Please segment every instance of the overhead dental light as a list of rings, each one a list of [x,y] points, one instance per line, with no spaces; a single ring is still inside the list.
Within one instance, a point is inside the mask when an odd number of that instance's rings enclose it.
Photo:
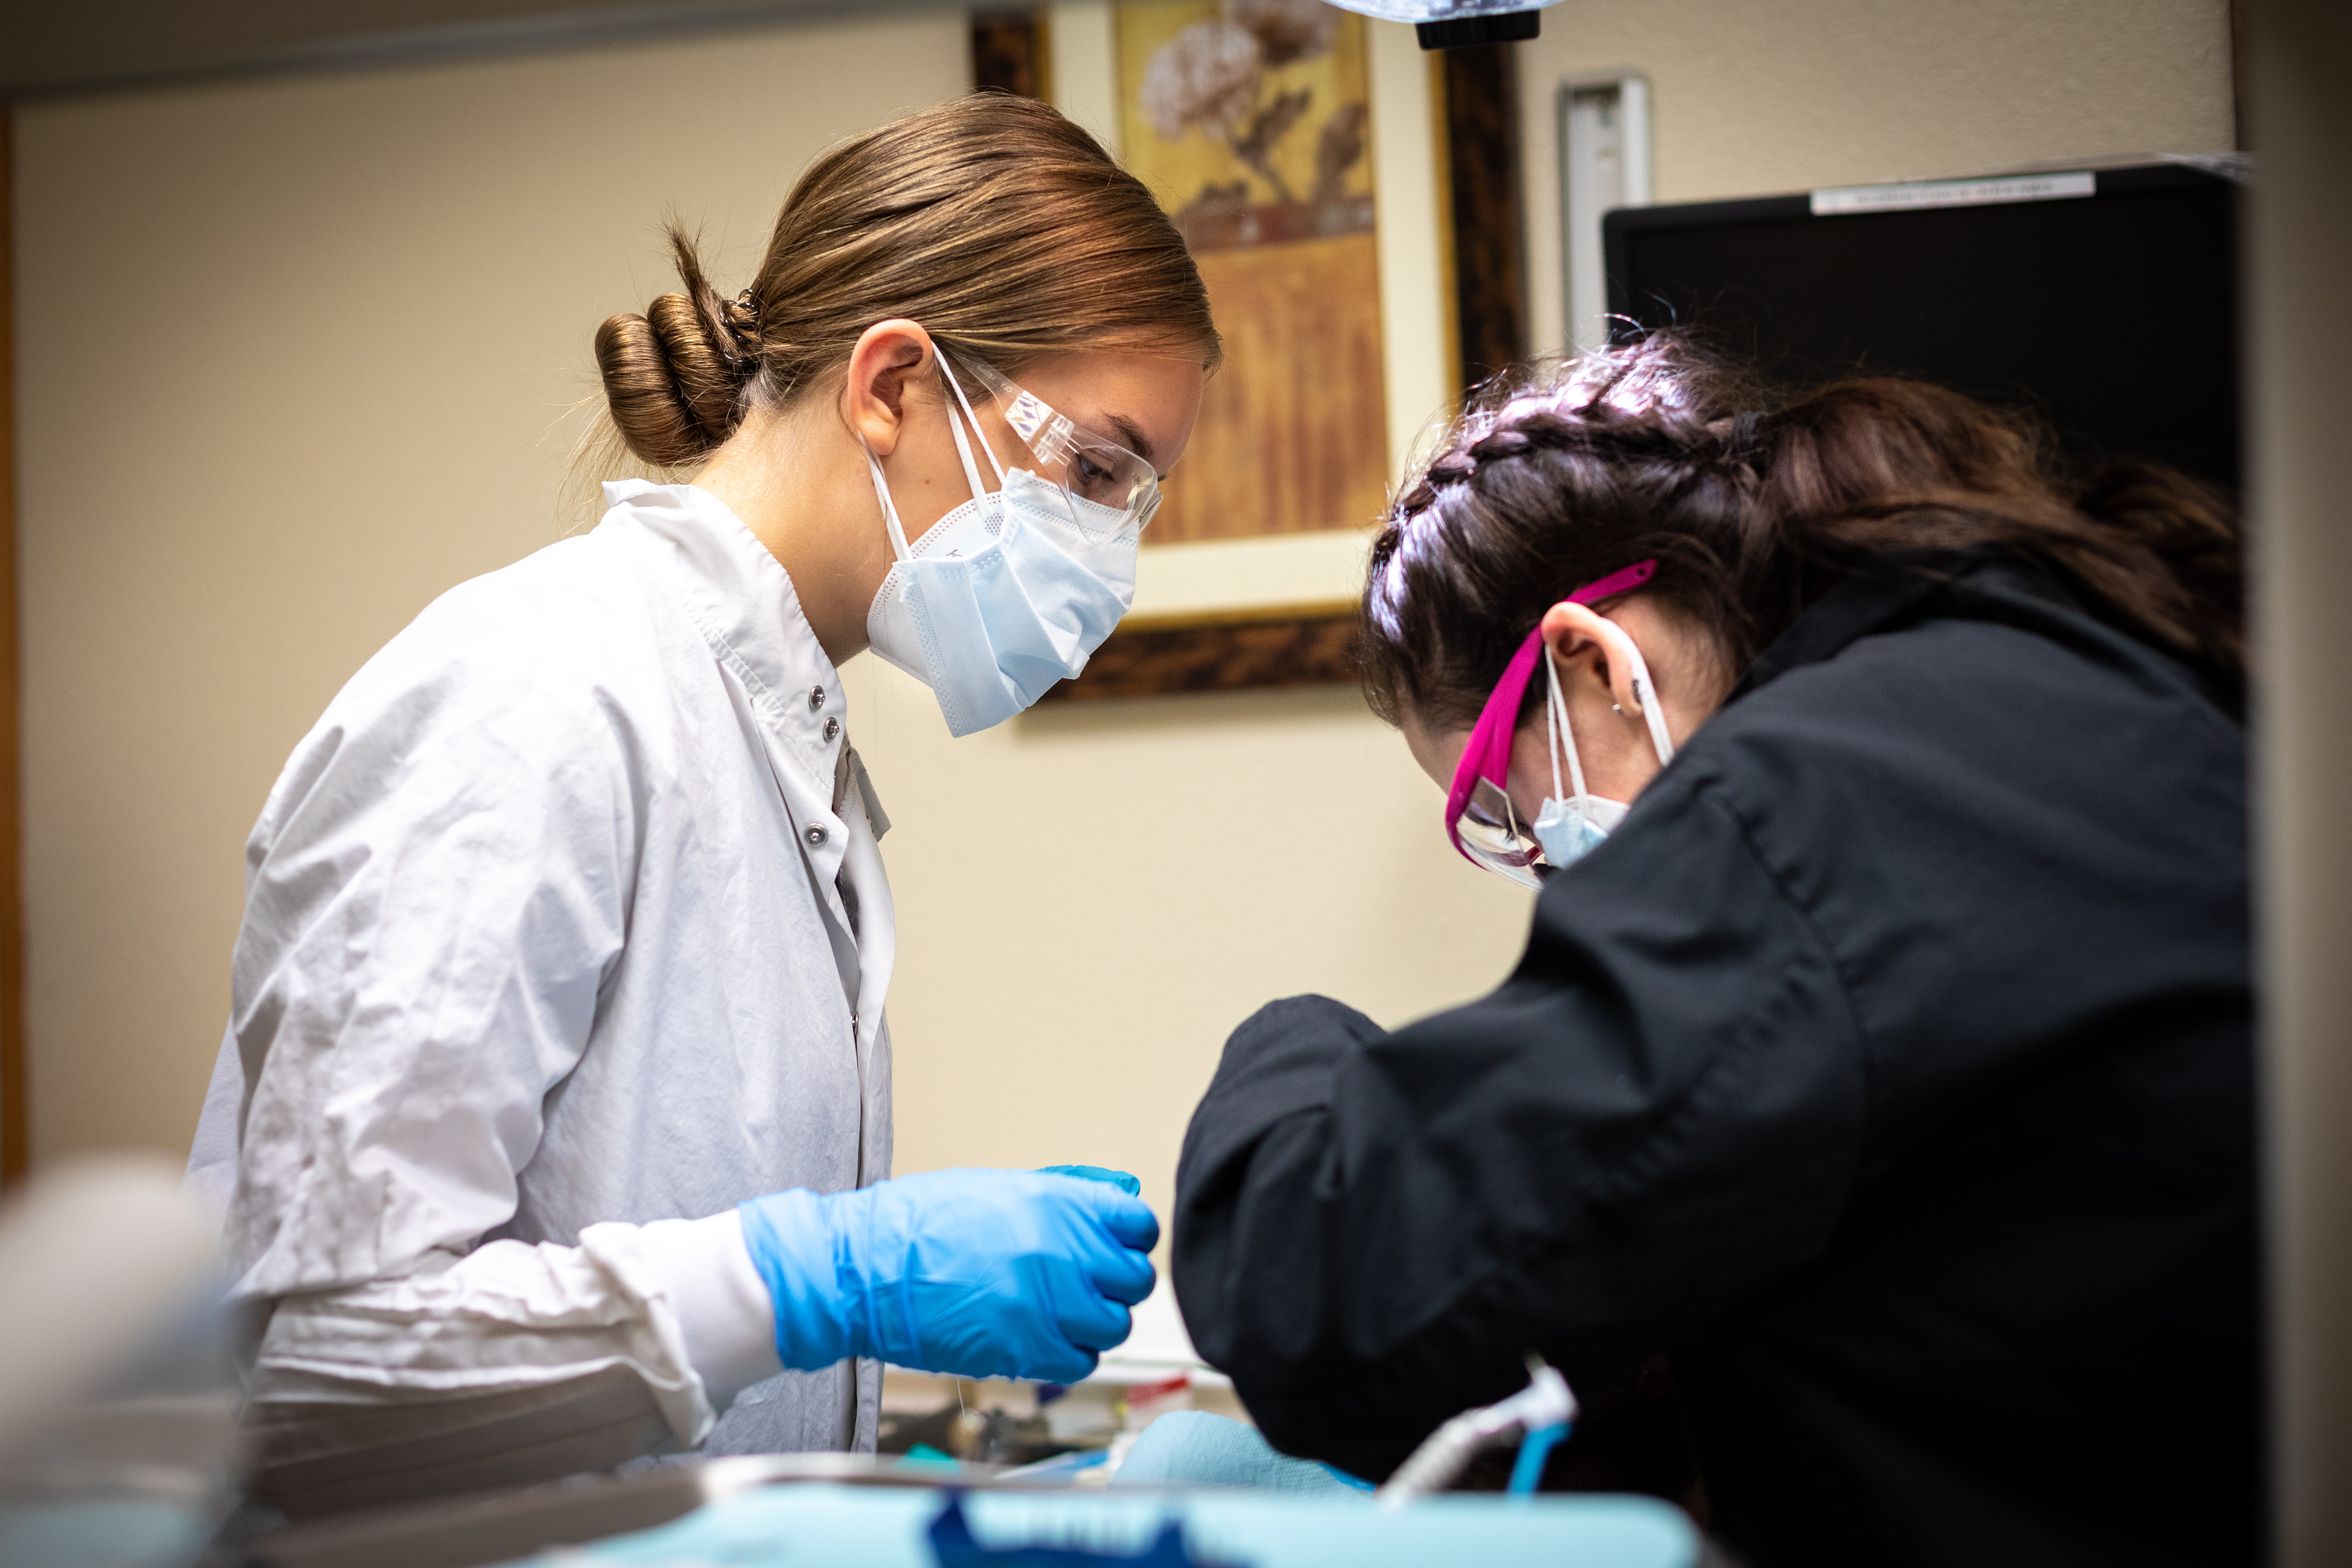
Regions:
[[[1557,0],[1331,0],[1341,7],[1380,19],[1414,23],[1422,48],[1429,50],[1466,47],[1534,38],[1539,32],[1539,10]]]

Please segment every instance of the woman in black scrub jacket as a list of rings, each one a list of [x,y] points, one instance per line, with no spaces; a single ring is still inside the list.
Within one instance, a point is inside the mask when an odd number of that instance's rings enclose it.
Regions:
[[[1785,398],[1669,335],[1580,361],[1475,413],[1394,510],[1375,545],[1361,626],[1368,693],[1449,795],[1449,828],[1474,860],[1541,884],[1525,955],[1493,995],[1392,1033],[1320,996],[1274,1003],[1236,1032],[1185,1142],[1174,1233],[1173,1277],[1191,1331],[1280,1448],[1379,1477],[1448,1415],[1512,1393],[1536,1351],[1591,1396],[1658,1352],[1669,1352],[1718,1536],[1749,1565],[2245,1563],[2260,1556],[2262,1479],[2240,531],[2225,500],[2178,474],[2136,465],[2072,482],[2032,423],[1930,386],[1874,378]]]

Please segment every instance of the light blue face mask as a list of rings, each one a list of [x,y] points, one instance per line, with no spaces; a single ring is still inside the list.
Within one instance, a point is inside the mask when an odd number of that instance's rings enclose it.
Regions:
[[[1076,676],[1132,604],[1139,530],[1123,511],[1080,498],[1026,469],[1000,466],[960,384],[942,355],[940,366],[1001,484],[992,493],[983,485],[961,422],[951,408],[949,422],[973,498],[944,517],[910,547],[879,464],[869,450],[866,457],[897,559],[868,612],[869,644],[879,656],[932,689],[951,734],[959,737],[993,726],[1031,706],[1056,681]]]
[[[1548,680],[1547,710],[1550,731],[1549,747],[1552,770],[1552,793],[1543,802],[1530,828],[1550,867],[1559,870],[1584,856],[1609,836],[1630,811],[1629,804],[1590,795],[1586,786],[1558,678],[1556,658],[1548,647],[1543,653]],[[1675,750],[1638,648],[1627,638],[1624,643],[1632,663],[1630,684],[1647,724],[1652,742],[1662,766],[1672,760]],[[1560,757],[1564,750],[1574,793],[1562,795]]]

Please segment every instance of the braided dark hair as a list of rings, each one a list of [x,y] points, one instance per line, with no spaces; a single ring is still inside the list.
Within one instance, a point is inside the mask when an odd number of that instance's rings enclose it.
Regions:
[[[2242,550],[2235,510],[2218,491],[2152,464],[2120,464],[2081,484],[2065,476],[2048,429],[2028,414],[1990,407],[1945,388],[1888,377],[1855,378],[1793,395],[1681,331],[1664,331],[1501,383],[1457,422],[1444,448],[1404,490],[1374,543],[1358,645],[1368,700],[1391,723],[1409,713],[1436,728],[1467,727],[1528,631],[1566,594],[1643,558],[1660,567],[1644,590],[1707,630],[1728,680],[1843,573],[1870,554],[1995,544],[2060,572],[2116,622],[2234,684],[2243,679]]]

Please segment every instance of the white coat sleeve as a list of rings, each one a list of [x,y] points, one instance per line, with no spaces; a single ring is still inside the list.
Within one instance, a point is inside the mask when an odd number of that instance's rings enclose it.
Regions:
[[[574,1247],[480,1239],[516,1215],[520,1173],[538,1148],[544,1100],[587,1049],[601,987],[625,944],[645,781],[643,761],[615,709],[542,647],[516,647],[444,601],[370,662],[296,752],[248,843],[247,909],[236,952],[231,1026],[247,1089],[227,1236],[239,1296],[267,1316],[248,1387],[258,1495],[295,1513],[547,1478],[699,1441],[737,1388],[778,1370],[765,1287],[751,1266],[734,1217],[589,1226]]]
[[[736,1213],[700,1219],[590,1226],[575,1247],[497,1240],[462,1257],[436,1252],[406,1275],[340,1290],[295,1295],[277,1300],[248,1385],[247,1434],[253,1445],[254,1494],[296,1516],[535,1482],[697,1444],[740,1389],[780,1372],[768,1289],[750,1262]]]

